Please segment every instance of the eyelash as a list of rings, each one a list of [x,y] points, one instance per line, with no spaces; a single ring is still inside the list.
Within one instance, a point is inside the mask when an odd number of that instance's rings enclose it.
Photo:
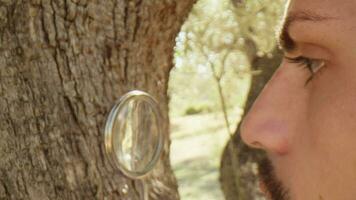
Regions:
[[[308,69],[311,74],[309,78],[306,80],[305,85],[306,85],[313,79],[315,75],[319,70],[325,66],[325,62],[323,60],[317,59],[313,59],[302,56],[297,57],[293,58],[289,57],[285,57],[289,63],[295,63],[304,68]],[[321,62],[315,67],[317,68],[316,71],[313,67],[314,64],[318,62]]]

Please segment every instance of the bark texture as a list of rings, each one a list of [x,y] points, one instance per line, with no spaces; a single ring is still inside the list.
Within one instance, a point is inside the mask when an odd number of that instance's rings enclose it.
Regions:
[[[162,126],[165,134],[169,133],[168,120],[168,106],[167,87],[169,72],[172,66],[173,48],[175,44],[175,37],[194,0],[11,0],[0,0],[0,164],[0,199],[27,199],[31,200],[62,199],[111,199],[134,200],[142,198],[140,182],[128,179],[110,165],[104,154],[103,141],[103,131],[107,115],[112,106],[121,95],[133,89],[140,89],[150,93],[160,102],[160,108],[163,114]],[[164,152],[155,170],[148,178],[149,200],[178,200],[177,185],[169,164],[169,137],[166,137]]]
[[[240,135],[240,124],[239,124],[232,140],[229,141],[225,148],[221,159],[220,174],[220,183],[226,200],[252,200],[263,199],[262,195],[259,190],[257,175],[258,172],[257,165],[258,160],[264,158],[264,153],[250,148],[242,142]],[[259,74],[252,77],[251,87],[249,92],[245,109],[246,114],[257,97],[262,90],[264,86],[271,77],[279,65],[282,57],[280,50],[276,48],[270,56],[257,57],[256,47],[252,41],[246,43],[248,48],[246,51],[250,58],[251,66],[251,71],[261,70]],[[238,162],[233,166],[232,157],[234,157]],[[233,151],[229,150],[229,145],[233,145]]]

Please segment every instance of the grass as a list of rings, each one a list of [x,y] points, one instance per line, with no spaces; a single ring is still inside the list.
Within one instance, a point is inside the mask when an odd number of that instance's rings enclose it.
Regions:
[[[214,113],[210,114],[202,114],[171,118],[171,136],[172,140],[171,151],[171,162],[173,166],[173,169],[178,180],[180,196],[182,200],[223,200],[224,198],[218,181],[219,173],[220,158],[224,148],[229,138],[223,119],[223,115],[220,113]],[[239,109],[234,112],[230,112],[230,123],[233,124],[232,131],[240,119],[241,112]]]

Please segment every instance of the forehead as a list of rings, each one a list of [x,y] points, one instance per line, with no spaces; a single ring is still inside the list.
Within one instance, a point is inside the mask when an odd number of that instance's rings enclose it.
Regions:
[[[355,18],[356,16],[356,0],[289,0],[288,12],[293,12],[298,11],[309,10],[323,14],[331,16],[339,17],[341,18],[346,17],[350,18],[351,17]]]

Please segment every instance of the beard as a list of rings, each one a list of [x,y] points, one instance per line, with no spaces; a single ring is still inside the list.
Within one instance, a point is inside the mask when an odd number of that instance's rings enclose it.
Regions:
[[[275,171],[272,164],[270,160],[266,158],[266,159],[261,160],[259,163],[259,172],[260,180],[264,186],[266,190],[267,194],[266,195],[272,200],[290,200],[290,196],[288,191],[278,179],[276,176]]]

